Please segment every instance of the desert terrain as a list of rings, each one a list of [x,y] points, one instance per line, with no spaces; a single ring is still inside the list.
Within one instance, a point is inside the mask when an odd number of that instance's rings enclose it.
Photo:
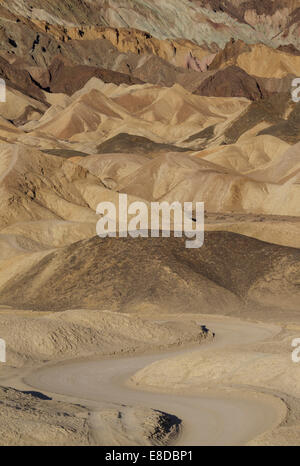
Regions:
[[[92,1],[4,0],[0,1],[0,76],[5,85],[5,99],[0,104],[0,339],[6,343],[6,361],[0,362],[0,445],[300,445],[300,364],[292,360],[292,342],[300,337],[300,102],[295,97],[294,79],[300,78],[299,2],[295,0],[250,2],[213,0],[122,0]],[[205,234],[202,248],[187,249],[184,238],[176,236],[175,222],[170,221],[170,237],[98,237],[98,203],[109,202],[117,207],[116,228],[120,226],[119,196],[126,194],[130,203],[141,202],[148,207],[155,203],[204,203]]]

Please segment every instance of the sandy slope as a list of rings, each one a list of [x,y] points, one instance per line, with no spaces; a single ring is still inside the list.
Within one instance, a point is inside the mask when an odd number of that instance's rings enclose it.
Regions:
[[[0,422],[0,439],[1,446],[90,446],[110,444],[112,438],[116,439],[117,444],[164,445],[177,435],[181,425],[180,420],[165,413],[146,408],[135,408],[120,406],[106,406],[93,410],[85,406],[64,401],[59,401],[35,391],[17,390],[0,386],[1,411]],[[133,430],[128,430],[127,425],[128,418],[134,426]]]
[[[7,365],[20,368],[32,364],[40,364],[46,361],[58,361],[80,357],[90,357],[96,354],[103,357],[123,353],[131,353],[165,347],[201,343],[206,339],[212,337],[211,333],[202,329],[199,325],[194,322],[181,323],[175,322],[166,322],[162,325],[134,316],[106,311],[81,309],[55,313],[49,312],[43,313],[29,312],[6,309],[0,312],[0,321],[1,337],[6,340],[7,356]],[[2,366],[1,370],[7,368]]]
[[[183,431],[177,442],[180,445],[232,445],[243,444],[267,430],[276,426],[285,415],[284,404],[271,398],[246,391],[229,393],[212,391],[205,392],[201,395],[188,396],[188,386],[182,393],[164,394],[137,391],[124,383],[138,370],[156,361],[163,363],[166,357],[171,356],[166,353],[152,355],[113,360],[93,360],[81,362],[73,362],[42,369],[26,377],[26,383],[31,386],[47,392],[59,393],[81,399],[138,406],[142,405],[165,411],[174,414],[183,420]],[[176,358],[182,354],[198,356],[210,354],[216,350],[226,351],[228,346],[241,350],[241,345],[248,345],[252,343],[274,337],[281,328],[273,326],[247,323],[236,320],[206,318],[205,323],[217,333],[216,340],[200,350],[183,350],[172,355],[172,359]],[[111,439],[113,445],[116,439]]]

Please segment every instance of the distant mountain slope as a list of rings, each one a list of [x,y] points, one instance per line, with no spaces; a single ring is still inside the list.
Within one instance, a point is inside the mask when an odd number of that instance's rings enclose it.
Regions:
[[[183,38],[191,40],[200,45],[205,43],[211,46],[215,44],[219,47],[223,47],[230,38],[241,39],[248,43],[256,43],[260,42],[277,47],[281,45],[293,44],[296,48],[300,48],[300,39],[298,31],[300,15],[299,4],[298,0],[276,0],[271,2],[266,0],[257,1],[207,0],[108,0],[104,2],[99,0],[73,0],[65,3],[58,0],[32,0],[28,2],[24,0],[3,0],[2,5],[9,11],[26,18],[31,18],[36,21],[44,20],[51,24],[59,24],[65,26],[92,25],[118,27],[131,27],[146,31],[161,39],[170,38]]]

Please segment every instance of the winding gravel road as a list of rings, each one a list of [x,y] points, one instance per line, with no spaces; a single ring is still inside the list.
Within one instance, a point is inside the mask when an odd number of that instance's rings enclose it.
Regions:
[[[216,336],[214,340],[195,349],[182,349],[177,351],[115,359],[106,359],[71,362],[41,369],[33,373],[25,379],[25,383],[36,389],[58,394],[66,395],[79,400],[88,400],[129,405],[140,405],[149,407],[173,414],[180,418],[183,422],[182,432],[176,443],[181,446],[194,445],[242,445],[279,423],[282,415],[274,403],[263,398],[247,398],[236,395],[216,394],[201,396],[192,396],[155,393],[137,390],[125,385],[126,380],[137,371],[149,364],[162,359],[193,351],[200,352],[240,345],[244,345],[263,340],[275,335],[280,331],[280,327],[244,322],[227,318],[209,318],[204,321],[207,327],[215,332]]]

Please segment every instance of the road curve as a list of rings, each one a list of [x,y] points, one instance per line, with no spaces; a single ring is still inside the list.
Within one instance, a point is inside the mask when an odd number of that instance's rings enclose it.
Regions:
[[[234,345],[244,345],[263,340],[272,336],[279,332],[280,328],[274,326],[250,323],[228,318],[221,319],[209,317],[202,322],[216,334],[214,341],[200,346],[196,349],[182,349],[177,351],[115,359],[107,359],[69,362],[37,370],[24,379],[25,383],[36,389],[72,397],[81,400],[88,400],[118,404],[146,406],[176,415],[183,421],[183,428],[180,436],[177,440],[177,444],[181,446],[194,445],[242,445],[278,424],[282,417],[282,413],[273,402],[258,398],[246,398],[238,395],[230,396],[219,394],[200,396],[194,396],[166,394],[147,392],[133,389],[125,384],[129,377],[142,368],[155,361],[193,351],[201,352],[228,347]]]

